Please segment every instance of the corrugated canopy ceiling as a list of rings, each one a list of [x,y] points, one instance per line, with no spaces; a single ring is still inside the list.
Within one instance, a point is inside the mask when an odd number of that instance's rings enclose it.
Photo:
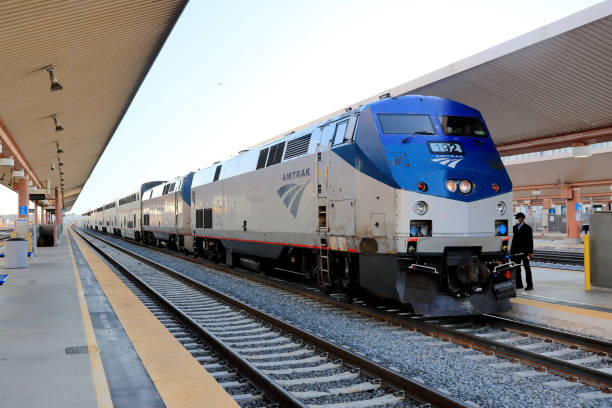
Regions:
[[[0,1],[0,120],[13,138],[41,183],[51,179],[52,188],[60,185],[60,178],[56,145],[57,140],[64,152],[61,156],[65,181],[65,209],[70,209],[88,178],[185,5],[187,0],[114,0],[110,1],[52,0],[26,1]],[[51,64],[63,90],[51,92],[49,73],[43,68]],[[63,131],[56,132],[51,114],[56,114]],[[51,162],[56,162],[56,171],[51,171]]]

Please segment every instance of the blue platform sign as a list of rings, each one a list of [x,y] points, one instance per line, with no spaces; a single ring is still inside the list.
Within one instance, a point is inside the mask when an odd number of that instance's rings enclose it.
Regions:
[[[28,214],[28,207],[26,206],[20,206],[19,209],[19,216],[27,216]]]
[[[556,209],[553,208],[549,209],[549,214],[555,214],[555,210]]]
[[[580,203],[576,203],[575,205],[575,209],[578,211],[580,211],[581,207],[581,204]]]

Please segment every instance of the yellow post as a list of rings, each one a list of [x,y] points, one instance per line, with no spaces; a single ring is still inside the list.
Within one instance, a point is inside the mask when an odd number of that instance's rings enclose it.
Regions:
[[[585,290],[591,290],[590,271],[590,237],[587,232],[584,236],[584,268]]]
[[[30,233],[28,230],[27,235],[28,249],[28,253],[31,253],[32,251],[32,238]]]

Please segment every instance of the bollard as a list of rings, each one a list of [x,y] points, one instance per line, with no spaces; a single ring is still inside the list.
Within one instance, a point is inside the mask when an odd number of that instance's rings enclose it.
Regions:
[[[591,290],[590,267],[590,237],[587,231],[584,236],[584,269],[585,289],[587,292]]]

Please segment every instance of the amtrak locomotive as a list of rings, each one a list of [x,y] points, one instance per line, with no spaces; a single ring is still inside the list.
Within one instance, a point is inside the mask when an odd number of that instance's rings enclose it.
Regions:
[[[303,275],[325,290],[339,291],[350,297],[362,292],[409,305],[415,313],[434,316],[500,312],[510,309],[509,298],[516,296],[513,279],[518,267],[507,258],[509,225],[511,221],[512,184],[479,111],[454,101],[435,97],[411,95],[384,99],[345,113],[182,178],[180,189],[176,180],[153,187],[153,194],[168,204],[154,204],[145,191],[140,201],[142,230],[137,236],[166,242],[170,245],[216,261],[251,269]],[[95,211],[85,214],[85,225],[96,229],[100,225]],[[112,232],[123,234],[120,226]]]

